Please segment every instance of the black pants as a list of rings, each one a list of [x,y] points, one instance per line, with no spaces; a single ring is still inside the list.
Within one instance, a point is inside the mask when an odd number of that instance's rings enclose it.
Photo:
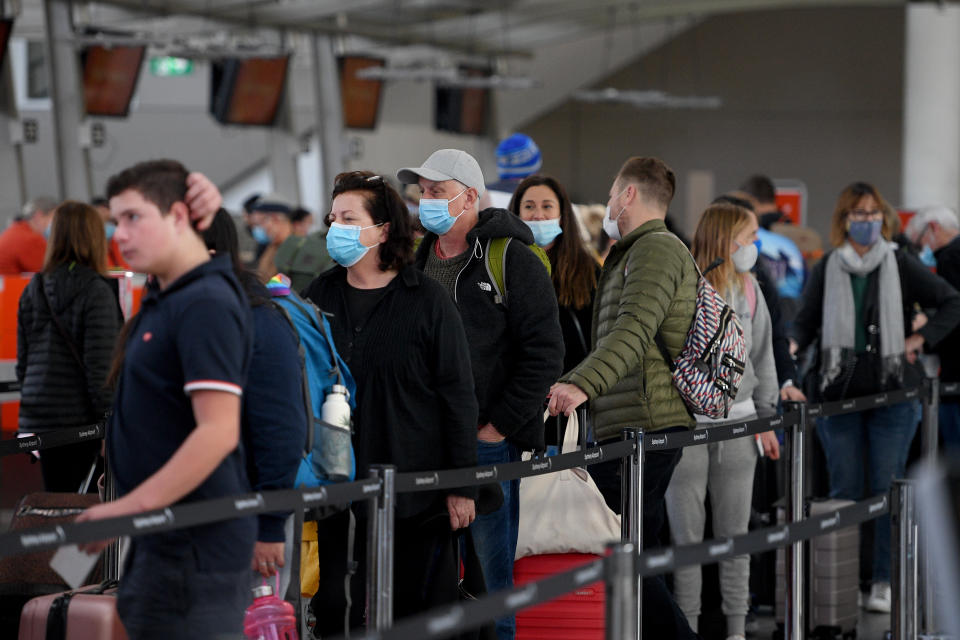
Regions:
[[[394,618],[398,619],[457,601],[459,569],[447,512],[435,508],[411,518],[396,518],[394,542]],[[316,619],[316,631],[320,637],[330,637],[343,634],[346,603],[344,584],[346,561],[348,514],[343,512],[318,522],[319,572],[319,590],[310,603]],[[366,518],[357,517],[354,558],[358,565],[351,583],[350,628],[361,628],[365,620],[366,555]],[[361,505],[358,514],[366,515],[365,505]]]
[[[682,455],[682,449],[645,452],[643,471],[642,533],[644,550],[670,544],[660,538],[666,522],[665,494],[674,470]],[[642,579],[642,621],[644,637],[656,638],[665,640],[698,638],[675,602],[662,575]],[[620,459],[590,466],[590,472],[609,506],[619,513],[621,501]],[[679,431],[683,427],[666,431]]]
[[[40,452],[41,469],[45,492],[56,492],[77,493],[80,486],[87,476],[94,461],[98,457],[102,444],[102,440],[91,440],[70,445],[45,449]],[[96,481],[102,471],[102,464],[100,464],[91,482],[88,492],[96,492]]]

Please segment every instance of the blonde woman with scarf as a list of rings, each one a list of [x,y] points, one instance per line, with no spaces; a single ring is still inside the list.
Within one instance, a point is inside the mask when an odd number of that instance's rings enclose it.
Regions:
[[[775,413],[779,394],[772,340],[772,324],[762,292],[751,271],[757,260],[757,220],[754,214],[743,207],[725,203],[710,206],[703,214],[693,239],[692,252],[703,274],[733,308],[741,323],[749,355],[737,396],[726,421],[744,421]],[[744,438],[685,448],[666,491],[666,505],[675,544],[691,544],[703,541],[705,521],[705,496],[709,487],[715,538],[725,538],[745,534],[748,530],[754,475],[758,453],[757,442],[772,459],[779,458],[779,446],[774,432],[766,432],[757,440]],[[727,618],[727,640],[744,640],[746,615],[749,607],[749,557],[745,555],[720,561],[720,585],[723,612]],[[674,591],[677,603],[687,618],[692,629],[697,630],[701,604],[701,567],[691,566],[675,570]],[[699,429],[725,421],[696,416]]]
[[[838,400],[919,385],[923,374],[915,359],[924,346],[935,347],[960,321],[960,296],[952,287],[891,241],[890,219],[883,212],[889,207],[874,186],[858,181],[845,188],[838,199],[832,220],[831,241],[835,248],[814,267],[804,292],[801,309],[793,325],[795,351],[819,340],[815,380],[809,386],[814,400]],[[907,456],[920,416],[919,402],[915,400],[818,420],[817,432],[826,453],[831,497],[855,500],[889,491],[892,478],[904,477]],[[886,515],[875,522],[872,586],[864,607],[873,612],[890,612],[890,520]],[[936,310],[925,325],[914,331],[912,321],[915,308]]]

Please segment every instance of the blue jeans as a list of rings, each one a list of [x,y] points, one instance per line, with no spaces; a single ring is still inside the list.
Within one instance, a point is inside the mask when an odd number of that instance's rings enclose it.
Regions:
[[[943,440],[946,453],[960,454],[960,403],[953,401],[945,401],[940,404],[939,411],[939,429]]]
[[[904,478],[907,456],[920,419],[920,405],[916,400],[885,407],[849,414],[818,419],[817,431],[826,455],[830,485],[830,498],[860,500],[866,497],[888,492],[893,478]],[[886,515],[876,520],[874,538],[873,579],[874,583],[890,581],[890,517]],[[865,479],[869,481],[868,493],[865,490]]]
[[[487,591],[492,592],[513,587],[513,567],[518,536],[519,514],[519,479],[500,483],[503,493],[503,506],[493,513],[478,516],[471,526],[471,534],[484,576]],[[478,442],[478,466],[518,461],[521,454],[516,446],[505,440],[499,443]],[[513,640],[515,633],[515,620],[513,615],[496,620],[497,640]]]

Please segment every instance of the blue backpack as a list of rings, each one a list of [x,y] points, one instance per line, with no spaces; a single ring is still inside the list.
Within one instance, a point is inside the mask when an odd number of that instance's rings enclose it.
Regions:
[[[309,428],[304,454],[298,470],[295,487],[314,487],[335,482],[349,482],[355,480],[356,472],[355,456],[351,445],[349,452],[350,470],[348,476],[327,474],[321,466],[316,470],[313,461],[313,452],[315,444],[322,446],[325,435],[333,429],[321,420],[321,409],[326,396],[334,385],[347,387],[350,410],[355,410],[355,397],[356,386],[348,367],[337,352],[328,321],[317,307],[291,290],[289,277],[279,273],[266,284],[275,306],[285,317],[298,337],[304,384],[303,394],[307,411]]]

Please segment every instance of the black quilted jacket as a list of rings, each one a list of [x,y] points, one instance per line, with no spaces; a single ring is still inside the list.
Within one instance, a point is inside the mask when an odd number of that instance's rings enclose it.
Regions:
[[[122,324],[122,317],[116,296],[109,282],[90,268],[76,264],[63,264],[49,274],[36,273],[19,300],[16,374],[21,386],[19,425],[21,431],[41,431],[59,427],[80,426],[99,421],[112,404],[113,391],[105,388],[105,381],[109,370],[115,341]],[[51,307],[69,334],[84,365],[80,366],[50,315]],[[41,277],[50,302],[49,308],[44,299],[40,284]]]

